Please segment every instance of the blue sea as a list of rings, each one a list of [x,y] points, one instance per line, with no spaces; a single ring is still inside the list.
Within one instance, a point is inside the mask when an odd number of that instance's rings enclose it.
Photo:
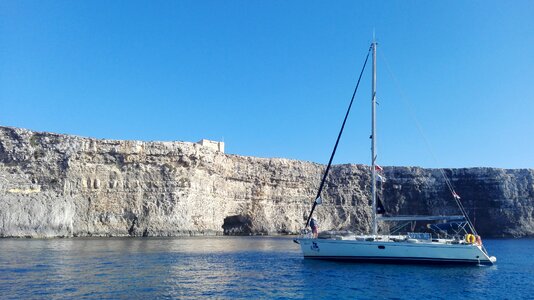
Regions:
[[[489,253],[499,259],[495,266],[421,266],[350,263],[304,260],[297,245],[289,237],[192,237],[188,238],[149,238],[27,239],[0,239],[0,299],[70,299],[74,298],[111,299],[142,299],[165,298],[196,299],[215,298],[220,299],[251,298],[302,299],[454,299],[460,298],[481,299],[534,299],[534,239],[514,239],[484,240]]]

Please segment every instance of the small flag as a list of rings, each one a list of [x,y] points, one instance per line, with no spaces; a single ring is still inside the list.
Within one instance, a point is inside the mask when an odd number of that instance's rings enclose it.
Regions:
[[[452,191],[452,194],[454,198],[459,200],[460,199],[462,198],[454,191]]]
[[[383,168],[381,166],[377,165],[375,165],[375,170],[378,171],[383,171]]]
[[[378,181],[381,182],[386,182],[386,181],[385,177],[380,175],[381,174],[376,174],[377,178]]]
[[[315,204],[319,205],[322,204],[322,200],[320,196],[319,197],[315,199]]]

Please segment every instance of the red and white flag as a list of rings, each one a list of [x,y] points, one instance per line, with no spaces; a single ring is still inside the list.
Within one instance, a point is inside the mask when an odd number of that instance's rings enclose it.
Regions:
[[[381,166],[377,165],[375,165],[375,170],[378,171],[383,171],[383,168]]]

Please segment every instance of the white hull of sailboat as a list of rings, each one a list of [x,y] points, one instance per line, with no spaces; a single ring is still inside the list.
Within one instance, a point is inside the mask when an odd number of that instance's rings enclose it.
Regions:
[[[494,257],[491,258],[482,251],[481,247],[475,244],[452,244],[429,242],[420,242],[416,243],[404,242],[344,240],[326,239],[317,239],[301,238],[296,240],[300,245],[305,258],[313,259],[332,260],[355,261],[390,263],[416,263],[439,264],[465,264],[492,265],[495,261]]]

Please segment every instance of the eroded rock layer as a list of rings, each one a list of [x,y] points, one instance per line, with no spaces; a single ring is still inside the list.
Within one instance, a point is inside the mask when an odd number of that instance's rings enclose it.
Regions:
[[[17,128],[0,127],[0,237],[136,236],[169,236],[205,234],[274,234],[297,233],[302,226],[318,187],[324,165],[294,160],[258,158],[224,154],[193,143],[181,142],[150,142],[103,140],[31,131]],[[510,170],[489,168],[445,169],[480,232],[488,236],[534,236],[534,169]],[[384,204],[390,214],[459,214],[439,170],[408,167],[384,167],[384,175],[388,179],[382,188]],[[322,229],[349,229],[359,232],[366,232],[370,226],[369,189],[370,174],[368,165],[338,165],[333,167],[323,194],[324,203],[316,211]]]

